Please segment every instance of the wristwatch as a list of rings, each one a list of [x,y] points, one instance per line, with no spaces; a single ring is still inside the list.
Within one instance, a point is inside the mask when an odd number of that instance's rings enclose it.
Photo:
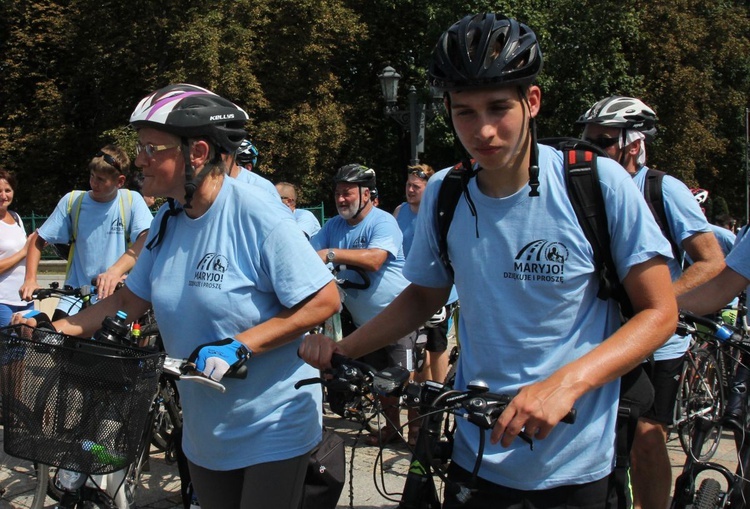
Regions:
[[[326,258],[327,262],[333,263],[335,256],[333,249],[329,249],[326,255]]]

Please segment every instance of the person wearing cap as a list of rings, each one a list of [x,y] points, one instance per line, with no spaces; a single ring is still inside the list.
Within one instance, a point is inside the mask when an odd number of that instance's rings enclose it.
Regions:
[[[387,344],[423,323],[445,302],[454,283],[462,306],[458,325],[461,348],[454,387],[462,391],[471,380],[484,380],[492,392],[514,395],[494,426],[475,477],[471,474],[478,456],[480,431],[469,421],[458,420],[444,501],[445,508],[611,508],[617,497],[610,475],[612,471],[620,376],[637,366],[668,338],[676,326],[677,309],[666,262],[671,252],[631,179],[614,161],[601,157],[598,161],[615,265],[636,311],[633,317],[621,326],[617,303],[597,297],[599,285],[592,252],[568,197],[563,170],[563,153],[536,143],[535,118],[541,109],[541,91],[534,81],[542,66],[542,55],[536,35],[527,25],[497,13],[466,15],[440,36],[429,66],[430,85],[442,91],[450,122],[467,155],[463,166],[470,176],[455,210],[447,240],[450,267],[442,260],[435,202],[449,169],[437,172],[428,183],[421,201],[413,243],[403,271],[411,283],[384,311],[337,344],[322,335],[307,336],[300,351],[304,359],[317,367],[327,367],[334,351],[354,358]],[[463,506],[453,488],[455,483],[474,484],[470,500]],[[577,414],[575,424],[559,424],[573,408]],[[533,450],[518,435],[522,433],[534,440]]]
[[[73,317],[52,322],[51,326],[69,335],[90,336],[107,317],[122,309],[130,322],[153,306],[166,352],[171,357],[188,359],[198,371],[226,386],[224,394],[199,383],[181,382],[179,387],[183,416],[183,450],[187,457],[192,483],[204,509],[275,507],[299,507],[309,455],[322,439],[322,401],[320,387],[293,388],[296,381],[318,376],[318,371],[305,364],[296,354],[303,334],[339,310],[339,296],[333,279],[282,203],[264,191],[228,178],[224,155],[233,154],[245,136],[246,112],[228,100],[194,84],[174,84],[151,93],[137,105],[129,120],[138,133],[136,164],[144,174],[143,193],[167,199],[158,212],[144,248],[123,289]],[[229,378],[243,365],[247,370],[246,378]]]
[[[653,362],[645,362],[643,366],[654,388],[654,401],[650,408],[645,409],[638,421],[631,450],[631,470],[634,504],[636,508],[659,509],[667,506],[672,486],[671,464],[666,444],[668,428],[672,423],[680,376],[691,337],[675,334],[653,354]],[[724,256],[698,201],[686,185],[670,175],[663,175],[661,187],[661,195],[667,223],[662,229],[662,235],[672,244],[673,256],[668,262],[674,292],[678,296],[710,279],[721,271],[724,265]],[[647,164],[647,144],[655,138],[657,117],[654,111],[640,99],[626,96],[611,96],[598,101],[579,118],[577,123],[584,126],[583,139],[598,146],[625,168],[644,197],[649,171]],[[684,271],[682,261],[687,258],[691,262]]]
[[[100,300],[110,295],[127,272],[132,269],[141,251],[153,217],[140,193],[123,189],[130,164],[130,160],[123,148],[113,145],[106,145],[93,156],[88,165],[90,191],[72,191],[61,198],[52,214],[36,232],[32,233],[28,248],[26,274],[18,293],[23,300],[31,301],[33,292],[40,287],[37,278],[41,252],[46,244],[72,244],[64,284],[79,288],[96,282],[97,296]],[[66,296],[60,299],[55,314],[55,318],[77,313],[81,305],[80,299]]]

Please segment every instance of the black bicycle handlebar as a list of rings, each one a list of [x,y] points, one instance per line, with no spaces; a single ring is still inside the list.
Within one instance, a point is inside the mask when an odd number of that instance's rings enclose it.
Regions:
[[[356,266],[342,264],[334,266],[333,271],[338,286],[344,289],[355,289],[364,290],[370,287],[371,281],[369,276],[365,270],[360,267]],[[346,270],[352,271],[357,274],[362,280],[362,282],[357,282],[337,277],[340,272]]]
[[[697,315],[685,310],[680,310],[678,326],[677,327],[677,334],[685,336],[692,331],[688,330],[687,325],[689,323],[700,325],[708,328],[713,336],[723,342],[728,341],[734,344],[742,343],[744,336],[742,332],[736,328],[727,324],[713,320],[704,316]]]

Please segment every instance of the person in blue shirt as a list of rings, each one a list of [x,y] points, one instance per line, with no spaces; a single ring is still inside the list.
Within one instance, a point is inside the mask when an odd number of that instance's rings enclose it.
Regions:
[[[446,109],[459,141],[474,161],[465,196],[458,201],[447,240],[453,273],[441,262],[436,214],[436,199],[448,168],[431,177],[420,205],[414,241],[403,271],[411,283],[383,312],[337,344],[322,335],[308,336],[301,347],[302,358],[316,366],[327,367],[333,351],[355,358],[391,342],[426,321],[447,299],[454,282],[462,305],[458,326],[462,349],[457,368],[456,388],[464,389],[470,380],[485,380],[491,392],[515,395],[493,428],[478,472],[477,489],[465,506],[447,489],[444,507],[490,508],[555,507],[605,508],[617,498],[609,477],[612,470],[620,376],[639,365],[672,334],[676,325],[677,310],[666,261],[672,254],[632,179],[613,160],[597,159],[611,238],[611,253],[636,313],[622,326],[616,303],[597,298],[598,284],[591,250],[566,193],[561,152],[535,143],[535,119],[541,108],[541,89],[533,83],[542,66],[542,54],[535,34],[527,25],[495,13],[468,15],[441,34],[429,67],[430,84],[443,92]],[[455,481],[468,481],[478,452],[479,434],[473,424],[459,419],[448,477]],[[578,411],[575,425],[557,424],[573,407]],[[533,451],[517,436],[523,431],[535,439]]]
[[[339,214],[327,221],[323,227],[310,241],[322,260],[333,265],[355,266],[367,272],[371,283],[366,289],[347,289],[342,304],[351,316],[354,327],[361,327],[386,307],[408,284],[402,273],[404,262],[401,231],[392,215],[374,206],[370,194],[377,184],[374,170],[358,164],[350,164],[339,168],[334,177],[336,206]],[[363,360],[377,369],[398,365],[413,372],[416,332],[415,328],[401,335],[395,344],[385,346]],[[386,410],[387,423],[379,432],[367,437],[366,442],[370,445],[385,444],[399,440],[400,414],[398,407],[398,398],[381,398]],[[341,271],[338,276],[355,280],[359,277],[348,271]]]
[[[286,182],[280,182],[275,185],[281,200],[292,212],[298,224],[308,238],[313,237],[321,228],[320,223],[315,215],[308,210],[297,208],[297,193],[296,188],[293,184]]]
[[[671,466],[666,445],[667,431],[673,420],[674,405],[679,387],[678,382],[690,338],[674,334],[668,342],[654,353],[654,362],[643,364],[653,385],[655,394],[653,406],[641,416],[638,422],[631,453],[633,494],[635,507],[658,508],[667,506],[672,485]],[[675,294],[679,295],[706,281],[719,272],[724,264],[724,257],[705,215],[691,192],[684,183],[669,175],[664,175],[662,183],[662,199],[672,243],[678,251],[668,263]],[[599,146],[624,167],[643,194],[648,170],[646,163],[646,145],[654,138],[656,131],[656,116],[653,110],[639,99],[621,96],[613,96],[598,101],[578,119],[578,123],[584,125],[583,138]],[[692,264],[683,271],[682,259],[689,256]]]
[[[131,321],[152,306],[168,356],[190,359],[202,373],[226,385],[225,394],[189,381],[179,383],[183,414],[183,448],[188,460],[192,483],[204,509],[299,507],[309,453],[322,440],[320,387],[293,388],[295,382],[319,374],[295,355],[303,334],[333,314],[339,307],[338,292],[330,274],[281,202],[266,193],[227,177],[222,155],[233,154],[245,134],[246,113],[235,104],[201,87],[176,83],[145,96],[129,119],[138,132],[136,165],[144,172],[144,193],[168,198],[158,213],[144,249],[124,288],[73,317],[53,322],[52,327],[70,335],[91,336],[105,317],[123,309]],[[246,364],[247,379],[223,378],[228,370]]]
[[[65,284],[77,288],[96,282],[97,296],[101,299],[111,294],[127,272],[133,267],[141,251],[153,217],[140,193],[123,189],[130,160],[123,148],[113,145],[107,145],[97,152],[88,165],[90,190],[86,192],[76,191],[67,194],[60,199],[54,211],[41,227],[31,235],[27,257],[27,268],[24,282],[19,291],[23,300],[31,301],[33,292],[39,287],[37,279],[38,266],[41,258],[41,251],[46,244],[72,244]],[[55,312],[55,318],[77,313],[81,305],[80,300],[73,297],[62,297]]]

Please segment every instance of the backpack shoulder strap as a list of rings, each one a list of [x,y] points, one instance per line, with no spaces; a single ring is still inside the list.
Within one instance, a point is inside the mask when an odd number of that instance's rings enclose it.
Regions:
[[[649,208],[661,231],[665,238],[669,241],[672,248],[675,259],[679,262],[680,258],[680,250],[671,232],[665,209],[662,186],[665,173],[660,171],[648,168],[646,174],[643,193]]]
[[[583,231],[593,250],[594,262],[598,276],[599,284],[598,298],[605,300],[612,298],[619,302],[623,317],[629,317],[633,315],[632,305],[619,279],[611,251],[611,239],[608,228],[607,216],[596,163],[597,155],[589,150],[571,148],[563,150],[565,182],[570,200]]]
[[[75,243],[78,230],[78,224],[80,213],[81,205],[86,192],[87,191],[72,191],[69,196],[68,202],[67,213],[71,218],[72,225],[71,244]]]
[[[132,193],[129,189],[120,189],[118,192],[119,198],[120,212],[124,230],[126,243],[127,247],[131,245],[131,233],[130,228],[132,225],[131,219],[132,205],[133,198]]]
[[[459,200],[465,189],[471,174],[470,170],[465,168],[463,163],[459,163],[451,169],[442,182],[440,188],[438,196],[436,210],[437,214],[438,236],[438,245],[442,262],[449,271],[453,274],[453,269],[448,254],[447,236]]]
[[[23,229],[23,225],[20,216],[14,211],[10,211],[9,209],[8,213],[9,212],[15,221],[18,226]]]
[[[78,230],[78,223],[82,201],[87,191],[72,191],[69,196],[67,211],[68,215],[71,217],[72,225],[72,230],[70,244],[66,268],[66,279],[69,275],[73,258]]]

